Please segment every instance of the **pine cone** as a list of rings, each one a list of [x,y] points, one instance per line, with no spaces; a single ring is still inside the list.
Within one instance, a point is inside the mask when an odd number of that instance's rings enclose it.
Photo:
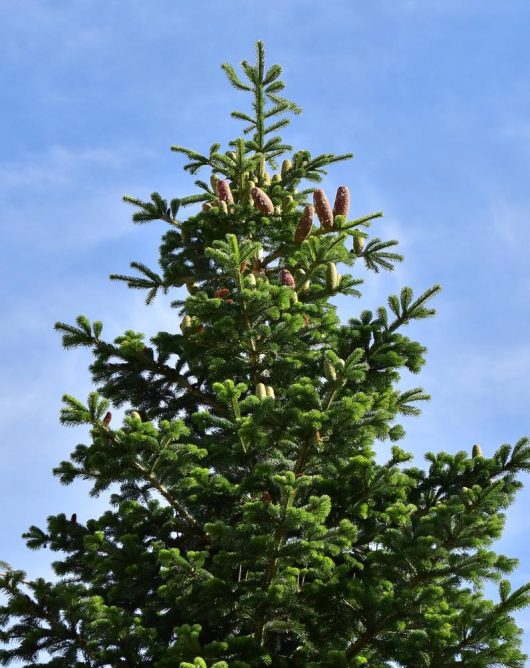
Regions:
[[[296,209],[297,205],[296,201],[294,199],[291,195],[287,195],[282,198],[282,212],[285,214],[293,212]]]
[[[136,420],[137,420],[141,421],[141,417],[139,413],[137,411],[133,411],[130,413],[130,417]]]
[[[202,209],[204,212],[208,211],[212,209],[212,205],[209,203],[206,202],[202,204]]]
[[[213,297],[215,298],[226,299],[230,293],[230,290],[227,288],[218,288],[214,293]]]
[[[311,233],[313,221],[314,211],[314,207],[310,205],[304,206],[304,210],[295,232],[294,237],[294,243],[301,244],[304,240],[308,238]]]
[[[259,383],[256,385],[256,389],[255,393],[258,398],[258,399],[262,400],[266,398],[267,397],[267,393],[265,385],[263,383]]]
[[[72,524],[76,524],[77,522],[77,514],[75,513],[74,512],[71,516],[70,521]]]
[[[290,271],[284,268],[280,270],[280,280],[281,284],[292,288],[295,288],[296,284],[294,278],[290,272]]]
[[[230,187],[228,180],[219,180],[217,184],[217,194],[218,198],[221,202],[225,202],[229,205],[234,203],[234,199]]]
[[[180,327],[183,334],[187,334],[187,332],[191,329],[192,325],[192,320],[190,316],[189,315],[185,315],[181,322]]]
[[[253,288],[257,287],[256,286],[256,276],[252,273],[251,273],[245,277],[245,281],[248,287]]]
[[[254,181],[249,179],[249,180],[245,182],[244,189],[244,196],[243,201],[250,207],[255,207],[254,201],[251,195],[251,190],[257,186]]]
[[[359,235],[355,235],[354,237],[353,244],[354,251],[358,256],[362,253],[364,246],[364,237]]]
[[[256,207],[262,214],[267,215],[272,215],[274,212],[274,206],[272,202],[268,196],[258,187],[253,187],[250,192]]]
[[[340,186],[337,190],[336,196],[333,209],[333,215],[335,216],[340,215],[346,217],[348,216],[350,204],[350,196],[349,189],[345,186]]]
[[[219,204],[219,208],[224,214],[228,214],[228,206],[226,202],[224,201],[220,201]]]
[[[292,169],[292,164],[291,160],[287,159],[282,162],[281,171],[282,180],[286,178],[288,172]]]
[[[217,176],[214,174],[212,174],[210,178],[210,182],[212,189],[214,193],[217,193],[217,184],[219,180]]]
[[[318,218],[323,229],[330,230],[333,228],[334,222],[333,213],[329,202],[323,190],[322,189],[318,189],[313,192],[314,205]]]
[[[108,426],[110,423],[112,418],[112,414],[109,410],[105,415],[102,421],[105,427],[109,427]]]
[[[329,262],[327,266],[326,284],[329,291],[331,292],[335,291],[338,287],[340,283],[341,278],[337,271],[335,263]]]
[[[272,499],[272,497],[269,491],[265,490],[264,490],[261,495],[261,500],[267,505],[271,503]]]
[[[336,370],[334,366],[331,362],[328,357],[324,357],[324,374],[327,380],[334,383],[337,379],[337,374]]]
[[[275,394],[273,388],[270,386],[266,386],[266,395],[268,398],[275,399]]]
[[[472,457],[474,458],[483,457],[481,446],[477,444],[474,444],[472,448]]]

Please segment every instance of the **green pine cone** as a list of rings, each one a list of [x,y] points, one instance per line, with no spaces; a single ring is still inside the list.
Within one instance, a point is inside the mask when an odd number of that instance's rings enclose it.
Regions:
[[[341,278],[337,271],[335,263],[329,262],[327,266],[326,283],[328,290],[331,292],[335,291],[339,286]]]
[[[327,380],[334,383],[337,379],[337,374],[335,366],[331,362],[328,357],[324,357],[324,374]]]
[[[182,320],[180,326],[182,333],[185,334],[191,329],[192,325],[192,320],[190,316],[189,315],[185,315]]]
[[[291,160],[287,159],[282,162],[281,172],[281,176],[284,180],[288,173],[292,168],[292,164]]]
[[[365,240],[363,236],[357,234],[354,236],[353,243],[354,251],[358,256],[362,253],[364,246],[364,242]]]

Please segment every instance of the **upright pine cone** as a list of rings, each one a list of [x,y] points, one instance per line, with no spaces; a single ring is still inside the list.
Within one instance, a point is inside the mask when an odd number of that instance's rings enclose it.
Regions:
[[[330,230],[333,228],[334,222],[333,212],[327,197],[322,189],[316,189],[313,193],[314,204],[317,215],[321,225],[326,230]]]
[[[334,383],[337,379],[337,374],[335,366],[331,362],[327,356],[324,360],[324,374],[327,380]]]
[[[258,399],[263,400],[267,398],[267,394],[266,387],[263,383],[258,383],[256,386],[256,391],[255,393],[258,398]]]
[[[191,329],[192,325],[192,320],[190,316],[189,315],[185,315],[182,320],[180,325],[181,331],[185,334]]]
[[[292,164],[291,160],[287,159],[282,162],[281,171],[281,176],[284,180],[288,173],[292,168]]]
[[[364,246],[364,241],[365,241],[363,236],[357,234],[354,236],[353,243],[353,248],[356,255],[360,255],[362,253]]]
[[[295,288],[296,284],[294,278],[290,272],[290,271],[284,268],[280,270],[280,278],[281,284],[292,288]]]
[[[349,189],[345,186],[340,186],[337,190],[336,196],[333,209],[333,215],[335,216],[340,215],[346,217],[348,216],[350,204],[350,196]]]
[[[261,499],[263,503],[268,504],[270,504],[272,500],[272,497],[269,491],[268,490],[264,490],[261,495]]]
[[[326,280],[327,288],[330,292],[335,291],[338,287],[340,283],[341,278],[337,271],[335,263],[329,262],[327,266]]]
[[[265,215],[272,215],[274,212],[274,206],[272,202],[268,196],[258,187],[253,187],[250,192],[252,198],[258,211]]]
[[[102,421],[105,427],[107,427],[110,423],[112,419],[112,414],[109,410],[105,415]]]
[[[304,206],[304,210],[295,232],[294,237],[294,243],[300,244],[310,235],[312,228],[314,212],[314,207],[310,205]]]
[[[472,446],[472,457],[475,458],[482,457],[483,455],[482,450],[480,445],[476,444]]]
[[[234,203],[234,199],[230,187],[228,180],[219,180],[217,183],[217,194],[218,198],[221,202],[223,201],[227,203],[227,205]]]
[[[229,296],[230,292],[231,291],[227,288],[218,288],[214,293],[213,297],[216,298],[225,299]]]

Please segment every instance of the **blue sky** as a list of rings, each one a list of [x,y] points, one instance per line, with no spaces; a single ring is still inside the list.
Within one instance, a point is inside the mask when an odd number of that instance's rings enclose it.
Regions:
[[[0,300],[3,326],[0,353],[0,508],[0,557],[35,575],[49,573],[50,554],[28,552],[18,536],[31,524],[43,525],[48,514],[76,511],[83,521],[102,507],[102,501],[87,499],[85,485],[62,488],[49,472],[85,435],[59,426],[60,396],[66,391],[83,399],[91,388],[87,370],[88,354],[62,351],[52,323],[72,320],[80,313],[103,320],[109,339],[132,327],[150,334],[175,327],[178,319],[163,300],[147,309],[141,296],[107,280],[110,272],[125,272],[131,259],[154,263],[162,224],[139,227],[130,224],[131,209],[120,202],[123,193],[143,197],[158,189],[166,198],[191,193],[195,186],[169,145],[177,143],[199,149],[238,136],[239,124],[229,118],[230,111],[245,104],[244,97],[228,85],[218,65],[252,57],[255,39],[265,40],[269,61],[283,64],[288,95],[305,109],[284,134],[294,146],[314,152],[355,152],[355,160],[332,168],[324,186],[331,194],[339,183],[350,186],[353,215],[381,209],[386,213],[374,232],[384,238],[399,238],[407,261],[392,275],[367,277],[363,301],[340,300],[342,318],[385,302],[387,295],[409,284],[416,292],[440,282],[444,289],[436,304],[440,315],[409,330],[429,347],[428,364],[420,376],[404,380],[412,386],[420,384],[434,397],[419,419],[408,421],[405,446],[420,458],[426,450],[468,450],[477,441],[486,453],[529,432],[530,314],[528,265],[530,194],[530,6],[527,1],[451,0],[313,0],[197,2],[91,0],[0,2],[0,229]],[[530,581],[529,486],[510,510],[505,535],[498,549],[521,560],[513,584]],[[526,651],[530,652],[530,611],[518,615],[526,631]]]

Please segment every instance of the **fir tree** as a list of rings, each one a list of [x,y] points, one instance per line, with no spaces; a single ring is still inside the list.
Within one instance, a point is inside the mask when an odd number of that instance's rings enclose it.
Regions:
[[[136,224],[159,220],[170,226],[162,238],[159,271],[133,261],[134,274],[111,277],[145,293],[149,304],[159,292],[175,295],[172,305],[181,316],[180,330],[159,333],[146,343],[141,332],[127,331],[111,343],[102,339],[102,324],[80,315],[75,325],[57,323],[65,348],[89,347],[95,357],[90,369],[96,388],[85,403],[65,395],[61,421],[66,425],[90,425],[90,439],[54,470],[63,484],[89,479],[93,494],[110,492],[110,508],[98,519],[52,515],[45,529],[32,526],[24,536],[30,549],[49,548],[60,553],[55,581],[27,580],[24,573],[3,563],[0,584],[6,598],[0,612],[1,665],[22,661],[23,666],[112,667],[396,666],[451,667],[524,666],[514,611],[529,604],[529,585],[512,592],[506,577],[516,561],[495,553],[490,546],[502,533],[504,514],[520,485],[516,476],[530,466],[530,450],[526,438],[487,457],[475,445],[472,456],[427,453],[428,471],[410,465],[411,456],[394,444],[388,462],[376,463],[377,442],[403,438],[399,415],[416,415],[428,396],[419,388],[401,391],[396,386],[403,369],[417,374],[424,362],[425,347],[401,333],[406,324],[435,314],[428,301],[440,290],[436,285],[416,298],[407,287],[374,313],[366,310],[342,324],[329,300],[337,294],[359,297],[360,278],[337,270],[362,265],[371,271],[389,270],[402,259],[393,242],[371,237],[368,231],[380,212],[350,219],[348,188],[339,187],[333,207],[319,184],[328,166],[351,156],[293,151],[276,133],[301,109],[282,96],[281,67],[265,67],[263,45],[258,41],[256,65],[243,61],[241,77],[229,64],[222,66],[234,88],[251,96],[252,110],[231,115],[245,123],[243,134],[224,151],[215,143],[206,154],[174,145],[192,175],[204,169],[207,179],[195,181],[199,193],[168,201],[155,191],[148,202],[129,196]],[[483,587],[489,580],[498,583],[498,601],[487,600]],[[128,412],[120,425],[109,409],[124,406]],[[203,206],[186,218],[180,210],[195,203]]]

